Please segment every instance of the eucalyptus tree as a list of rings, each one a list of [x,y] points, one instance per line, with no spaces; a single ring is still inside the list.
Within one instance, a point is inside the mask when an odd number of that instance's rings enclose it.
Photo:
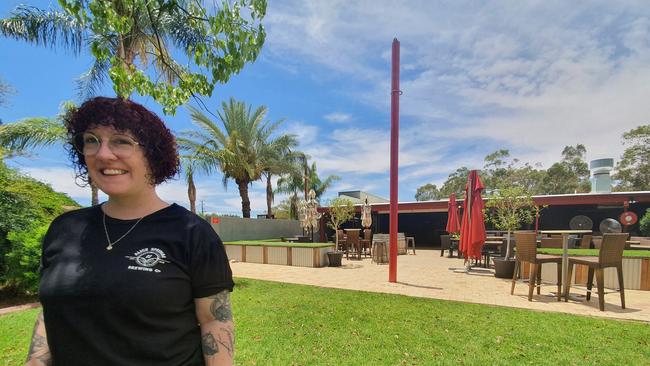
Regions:
[[[63,49],[77,55],[87,49],[95,58],[95,62],[79,81],[82,93],[93,95],[108,74],[117,96],[128,97],[135,91],[142,95],[149,95],[162,105],[165,113],[174,113],[177,106],[185,103],[194,95],[211,95],[216,83],[226,83],[232,74],[240,72],[247,62],[253,62],[257,57],[265,40],[265,31],[261,23],[266,11],[266,0],[237,0],[225,1],[219,6],[199,0],[59,0],[62,10],[45,10],[29,6],[18,6],[7,19],[0,19],[0,34],[42,46]],[[177,60],[173,55],[175,49],[183,51],[184,59]],[[147,70],[151,65],[156,70],[153,74]]]
[[[265,168],[264,153],[269,146],[286,144],[288,139],[283,134],[277,138],[274,134],[282,121],[273,122],[265,121],[267,109],[264,105],[253,110],[243,102],[231,98],[228,103],[222,102],[222,109],[216,112],[221,126],[194,107],[189,107],[192,120],[199,130],[185,131],[178,141],[182,149],[195,157],[209,171],[216,169],[220,170],[223,175],[222,181],[225,188],[229,179],[235,180],[242,202],[242,215],[246,218],[250,217],[250,201],[248,191],[250,183],[260,179]]]
[[[621,191],[626,190],[631,191],[650,190],[650,124],[646,124],[627,131],[623,135],[623,143],[626,147],[622,156],[616,166],[616,173],[614,177],[618,182],[616,190]]]
[[[0,146],[8,157],[21,156],[28,155],[30,150],[57,145],[63,147],[69,146],[67,132],[63,120],[64,115],[74,110],[76,107],[72,102],[67,102],[62,105],[62,110],[58,116],[54,118],[37,117],[24,119],[16,122],[0,125]],[[93,205],[98,204],[98,191],[96,186],[90,182],[91,192],[91,201]]]

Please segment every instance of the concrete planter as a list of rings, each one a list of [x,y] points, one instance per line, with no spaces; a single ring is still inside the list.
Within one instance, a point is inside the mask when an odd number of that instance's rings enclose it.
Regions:
[[[226,252],[230,260],[236,260],[242,262],[283,265],[310,267],[323,267],[328,265],[327,252],[333,250],[333,246],[311,248],[313,247],[277,246],[251,245],[234,244],[225,244]]]

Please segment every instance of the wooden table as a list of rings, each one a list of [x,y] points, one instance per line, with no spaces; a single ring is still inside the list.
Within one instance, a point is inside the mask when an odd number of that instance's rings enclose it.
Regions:
[[[591,234],[593,230],[542,230],[538,232],[541,234],[550,234],[548,235],[558,234],[562,235],[562,247],[563,251],[562,256],[562,290],[567,300],[568,296],[568,286],[570,279],[568,279],[568,244],[570,235],[581,234]]]

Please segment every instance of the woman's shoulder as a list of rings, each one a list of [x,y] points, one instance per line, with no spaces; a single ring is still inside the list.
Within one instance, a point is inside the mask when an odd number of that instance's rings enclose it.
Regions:
[[[85,220],[96,216],[100,209],[100,205],[93,205],[95,206],[85,207],[68,211],[63,213],[54,219],[52,223],[55,224],[59,224],[69,222],[74,222],[80,220]]]
[[[200,216],[194,213],[182,206],[174,203],[164,209],[160,213],[160,217],[168,220],[171,219],[179,223],[183,223],[186,227],[190,228],[197,227],[211,227],[209,223],[204,219]]]

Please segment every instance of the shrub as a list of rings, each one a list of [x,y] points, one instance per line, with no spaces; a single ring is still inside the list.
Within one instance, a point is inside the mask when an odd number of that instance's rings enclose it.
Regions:
[[[16,292],[27,291],[36,291],[38,284],[38,266],[40,262],[40,240],[53,218],[64,212],[66,208],[78,207],[77,203],[64,194],[56,192],[48,185],[22,174],[18,170],[7,167],[0,159],[0,287]]]
[[[649,208],[641,219],[639,223],[641,233],[645,236],[650,236],[650,208]]]
[[[39,277],[39,270],[41,254],[41,243],[50,223],[32,226],[29,230],[15,232],[11,232],[6,236],[10,244],[10,251],[6,256],[6,271],[5,278],[8,284],[19,292],[36,293],[38,289]]]

